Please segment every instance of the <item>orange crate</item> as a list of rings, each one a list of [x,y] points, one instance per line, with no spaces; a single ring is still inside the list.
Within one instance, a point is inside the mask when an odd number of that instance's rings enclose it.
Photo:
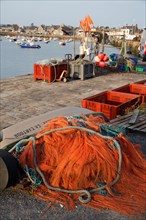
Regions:
[[[123,93],[119,92],[109,91],[105,91],[105,92],[89,97],[82,100],[82,104],[81,102],[83,108],[86,108],[96,112],[102,112],[106,115],[109,120],[116,118],[117,115],[122,115],[124,114],[126,109],[131,106],[135,104],[137,105],[141,103],[141,96],[137,95]]]
[[[142,103],[146,102],[146,85],[138,84],[132,83],[134,84],[127,84],[125,85],[112,90],[113,91],[127,93],[138,95],[141,95],[142,97]],[[142,84],[142,81],[141,82]]]
[[[139,97],[139,95],[132,94],[120,92],[110,91],[108,91],[108,99],[115,102],[120,102],[121,103],[126,102],[132,99]]]
[[[63,70],[67,70],[67,64],[60,64],[53,66],[49,66],[37,64],[34,64],[34,80],[40,79],[48,81],[49,83],[55,81],[55,80],[60,78],[60,76],[63,71]]]
[[[132,83],[133,84],[146,84],[146,79]]]
[[[146,85],[142,84],[130,84],[132,94],[133,93],[138,93],[136,94],[146,95]]]

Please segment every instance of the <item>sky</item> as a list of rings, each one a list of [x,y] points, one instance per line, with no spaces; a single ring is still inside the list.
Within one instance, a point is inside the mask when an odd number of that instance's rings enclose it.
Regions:
[[[23,26],[28,26],[32,24],[32,23],[37,26],[44,24],[45,25],[59,25],[61,24],[70,25],[74,27],[78,27],[80,23],[80,20],[84,20],[85,16],[90,15],[93,21],[95,26],[121,27],[127,24],[127,25],[138,24],[138,28],[142,28],[146,27],[146,0],[71,0],[57,0],[24,0],[0,0],[1,7],[0,8],[1,12],[0,19],[0,24],[17,24]]]

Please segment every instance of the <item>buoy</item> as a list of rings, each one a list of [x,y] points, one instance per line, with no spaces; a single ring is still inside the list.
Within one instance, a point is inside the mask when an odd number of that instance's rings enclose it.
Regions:
[[[109,58],[106,54],[103,59],[104,62],[108,62],[109,60]]]
[[[20,180],[21,177],[24,176],[24,172],[20,167],[17,160],[9,153],[7,151],[0,149],[0,192],[7,188],[11,186],[15,186]]]
[[[106,63],[102,61],[101,61],[98,63],[99,67],[105,67],[106,65]]]
[[[103,53],[99,53],[98,56],[101,61],[102,61],[105,55]]]
[[[94,59],[95,62],[97,63],[101,61],[99,57],[97,56],[95,56]]]

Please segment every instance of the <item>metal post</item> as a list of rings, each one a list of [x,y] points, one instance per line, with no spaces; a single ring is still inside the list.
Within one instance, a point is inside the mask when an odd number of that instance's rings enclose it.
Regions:
[[[76,52],[75,49],[75,31],[73,27],[73,31],[74,43],[74,61],[75,59]]]
[[[120,52],[120,53],[125,59],[126,53],[126,44],[125,35],[125,31],[124,33],[122,41],[122,44]]]
[[[102,47],[101,52],[104,53],[104,43],[105,31],[103,29],[102,36]]]

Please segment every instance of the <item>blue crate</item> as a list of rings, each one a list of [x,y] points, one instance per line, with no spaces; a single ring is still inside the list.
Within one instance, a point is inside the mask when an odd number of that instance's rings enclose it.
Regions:
[[[118,69],[119,71],[123,71],[124,69],[122,65],[118,65]]]

